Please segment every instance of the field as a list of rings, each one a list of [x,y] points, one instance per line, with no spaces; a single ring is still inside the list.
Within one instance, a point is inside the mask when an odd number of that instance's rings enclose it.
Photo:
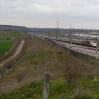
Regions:
[[[14,31],[0,31],[0,39],[3,40],[1,39],[12,38],[21,38],[25,37],[25,33],[24,32]]]
[[[8,38],[10,39],[13,38],[21,38],[25,37],[25,33],[17,31],[4,31],[0,30],[0,56],[4,55],[9,49],[13,46],[14,42],[9,40],[5,40]]]
[[[26,42],[26,54],[23,60],[18,64],[16,68],[3,78],[0,81],[0,90],[1,96],[0,94],[0,99],[17,99],[15,98],[22,99],[42,99],[43,96],[42,95],[44,79],[44,74],[45,72],[49,72],[51,77],[50,78],[50,94],[49,99],[72,99],[70,98],[77,99],[99,99],[99,90],[98,92],[99,86],[99,78],[98,80],[99,74],[99,66],[98,66],[87,61],[81,59],[67,51],[61,50],[63,49],[58,48],[51,43],[51,42],[43,40],[36,38],[30,39],[29,37]],[[25,95],[19,98],[18,97],[22,95]],[[39,88],[36,87],[40,86]],[[36,90],[33,89],[37,88]],[[97,59],[98,60],[99,62],[99,59]]]
[[[8,41],[0,40],[0,56],[4,55],[7,51],[9,51],[12,46],[14,45],[14,41]]]

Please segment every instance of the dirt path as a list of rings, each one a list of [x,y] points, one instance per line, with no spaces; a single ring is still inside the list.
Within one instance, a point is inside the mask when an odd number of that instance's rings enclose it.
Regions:
[[[17,50],[13,56],[9,58],[1,64],[0,63],[0,68],[2,66],[9,61],[15,57],[19,54],[20,54],[21,51],[24,43],[24,40],[22,40]]]

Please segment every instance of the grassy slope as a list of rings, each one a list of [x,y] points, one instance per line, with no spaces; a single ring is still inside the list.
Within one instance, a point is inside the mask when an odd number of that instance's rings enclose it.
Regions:
[[[0,39],[5,39],[9,37],[10,38],[18,38],[16,37],[20,38],[25,37],[24,33],[23,32],[15,31],[0,31]]]
[[[13,46],[14,42],[12,41],[0,41],[0,56],[4,55],[8,50],[9,52],[9,49]]]
[[[99,81],[98,78],[95,82],[93,79],[93,70],[96,70],[97,75],[99,74],[98,69],[98,67],[93,65],[89,63],[79,59],[68,53],[62,50],[52,46],[52,44],[46,41],[34,38],[32,39],[27,40],[27,52],[26,56],[23,60],[14,70],[1,80],[0,85],[0,92],[6,94],[2,94],[1,93],[0,98],[7,99],[13,99],[31,90],[31,88],[35,88],[43,83],[42,80],[45,72],[50,72],[51,77],[50,86],[50,99],[69,99],[71,98],[68,96],[75,96],[78,92],[78,96],[74,99],[99,99],[98,90],[98,85]],[[78,71],[78,75],[79,75],[74,83],[70,84],[66,82],[63,75],[64,69],[64,61],[67,63],[65,64],[71,66],[75,67],[74,70],[76,69]],[[42,87],[32,92],[30,92],[23,97],[23,98],[21,97],[20,99],[34,99],[32,98],[38,99],[42,99],[42,93],[43,85]],[[79,95],[83,97],[86,97],[84,98],[80,98]],[[21,80],[18,79],[21,77]],[[69,97],[69,98],[65,98],[68,97]],[[61,50],[61,54],[60,52]]]

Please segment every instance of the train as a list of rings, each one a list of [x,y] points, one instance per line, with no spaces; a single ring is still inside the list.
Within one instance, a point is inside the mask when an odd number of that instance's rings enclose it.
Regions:
[[[74,42],[76,41],[70,41],[74,44],[85,46],[92,47],[96,47],[97,45],[97,41],[93,40],[81,40],[79,41]],[[69,43],[70,43],[70,42],[69,41]]]
[[[70,43],[79,45],[93,47],[97,47],[97,41],[95,40],[83,40],[71,39],[70,40],[66,38],[63,38],[57,37],[57,40],[58,41]],[[55,40],[56,38],[56,37],[49,37],[51,38],[47,38],[45,39]]]
[[[61,39],[57,39],[57,41],[65,42],[75,44],[84,46],[95,47],[97,46],[97,41],[95,40],[79,40],[75,39],[71,40]]]

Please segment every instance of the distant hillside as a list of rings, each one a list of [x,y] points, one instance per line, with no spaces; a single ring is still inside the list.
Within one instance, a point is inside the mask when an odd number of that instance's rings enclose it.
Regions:
[[[14,30],[28,32],[32,32],[37,33],[37,32],[41,33],[44,32],[42,33],[47,32],[56,32],[57,30],[57,28],[29,28],[24,26],[20,26],[6,25],[0,25],[0,30]],[[81,31],[86,33],[87,32],[99,32],[99,30],[85,29],[79,29],[73,28],[69,29],[69,28],[66,29],[62,28],[58,28],[58,32],[64,32],[65,33],[69,31],[70,32],[81,32]]]
[[[23,26],[18,26],[6,25],[0,25],[0,30],[17,30],[22,31],[27,30],[27,28]]]
[[[25,37],[25,33],[20,31],[13,31],[15,30],[11,31],[0,30],[0,40],[4,40],[8,38],[21,38]]]

